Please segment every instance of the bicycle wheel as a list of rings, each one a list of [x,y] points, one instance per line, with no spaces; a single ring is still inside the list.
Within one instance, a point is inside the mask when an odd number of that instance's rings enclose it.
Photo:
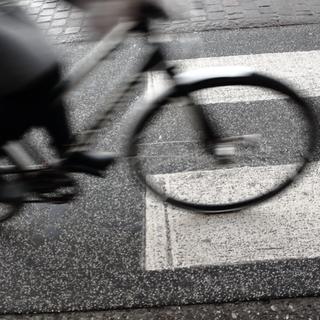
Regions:
[[[271,198],[290,185],[298,174],[302,173],[315,149],[317,123],[314,111],[308,102],[287,85],[268,76],[252,72],[235,72],[228,74],[222,74],[198,77],[187,74],[181,77],[177,85],[155,99],[141,112],[133,129],[129,149],[130,161],[142,181],[155,193],[168,203],[180,207],[209,213],[235,211]],[[185,79],[197,78],[195,81]]]

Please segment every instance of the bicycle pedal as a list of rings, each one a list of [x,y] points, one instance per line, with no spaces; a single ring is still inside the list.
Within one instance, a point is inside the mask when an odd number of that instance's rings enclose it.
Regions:
[[[217,145],[216,144],[214,151],[215,156],[219,158],[229,158],[233,157],[236,153],[236,149],[234,145],[230,143],[222,143]]]

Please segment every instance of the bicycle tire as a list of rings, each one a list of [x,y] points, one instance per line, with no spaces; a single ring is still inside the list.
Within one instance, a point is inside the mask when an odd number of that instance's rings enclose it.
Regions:
[[[295,180],[305,169],[315,150],[317,134],[317,124],[315,112],[309,102],[288,85],[267,75],[251,71],[233,68],[231,72],[220,73],[211,75],[208,70],[202,75],[195,73],[186,73],[178,78],[176,86],[166,90],[140,110],[132,130],[128,150],[130,162],[142,182],[154,193],[167,203],[178,207],[206,213],[219,213],[236,211],[272,198],[291,185]],[[290,110],[298,113],[298,123],[303,122],[302,136],[305,140],[300,146],[304,149],[296,151],[299,158],[299,163],[294,159],[293,164],[289,163],[285,170],[296,165],[295,169],[284,177],[269,188],[252,196],[248,196],[234,200],[227,199],[221,203],[207,201],[190,199],[187,195],[180,196],[176,189],[173,191],[168,187],[166,178],[174,173],[177,177],[176,170],[168,167],[180,165],[174,162],[167,163],[168,168],[167,173],[148,173],[144,167],[144,163],[149,161],[143,152],[149,142],[149,147],[152,142],[148,140],[152,134],[151,128],[161,117],[161,113],[169,102],[189,97],[202,90],[229,86],[241,86],[259,88],[281,94],[283,101],[290,102]],[[218,126],[215,122],[213,132],[215,141],[222,135],[216,132]],[[236,170],[240,168],[249,172],[251,168],[247,166],[237,166]],[[255,165],[252,170],[261,169],[266,166]],[[276,169],[277,164],[271,163],[271,171]],[[184,175],[180,182],[182,186],[186,183]],[[159,162],[160,156],[155,154],[155,162]],[[143,135],[150,136],[142,143]],[[211,196],[216,198],[218,192],[214,191]],[[215,174],[220,170],[215,168],[211,171]],[[149,179],[154,176],[158,176],[154,181]],[[271,99],[274,105],[276,100]],[[277,172],[274,176],[278,179]],[[192,171],[188,170],[187,175]],[[218,143],[214,143],[215,148]],[[204,172],[208,176],[208,171]]]

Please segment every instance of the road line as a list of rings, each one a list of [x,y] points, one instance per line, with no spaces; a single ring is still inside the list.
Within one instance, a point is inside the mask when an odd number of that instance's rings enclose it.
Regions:
[[[178,65],[180,70],[184,71],[198,69],[203,69],[227,66],[244,66],[252,68],[258,71],[263,72],[285,81],[301,91],[303,95],[312,97],[320,95],[320,69],[316,67],[320,65],[320,50],[305,51],[278,53],[270,53],[232,56],[216,57],[180,60],[171,61],[174,65]],[[225,88],[214,89],[203,91],[201,101],[206,103],[250,101],[259,100],[269,100],[276,97],[270,92],[262,92],[261,89],[257,90],[235,87],[223,87]],[[156,71],[149,73],[146,94],[147,99],[153,96],[163,88],[168,86],[165,75],[161,72]]]
[[[146,213],[146,251],[145,270],[155,270],[172,269],[199,266],[248,263],[256,261],[278,260],[283,259],[320,257],[320,182],[318,178],[320,173],[320,167],[318,163],[301,181],[284,193],[273,200],[238,213],[215,215],[205,215],[187,212],[170,206],[165,207],[161,200],[155,198],[148,192],[146,199],[147,208]],[[179,185],[173,181],[178,178],[178,174],[158,175],[159,179],[166,187],[183,194],[190,187],[187,181],[192,178],[192,173],[183,173]],[[269,167],[247,169],[253,171],[251,176],[258,175],[261,180],[268,180],[270,176],[286,170],[286,165]],[[230,169],[228,180],[234,186],[237,180],[239,181],[244,177],[240,169]],[[217,184],[220,178],[210,182],[210,176],[204,174],[202,179],[207,179],[207,185],[208,189]],[[166,251],[169,246],[173,261],[168,261]],[[220,170],[224,176],[228,170]],[[207,197],[204,192],[200,197]],[[167,243],[169,237],[171,239],[171,243]],[[166,235],[170,231],[170,237]]]

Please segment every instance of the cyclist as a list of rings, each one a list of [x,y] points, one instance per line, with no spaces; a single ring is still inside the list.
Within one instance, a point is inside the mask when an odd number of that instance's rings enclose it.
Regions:
[[[56,149],[63,160],[64,165],[71,167],[76,171],[98,171],[106,167],[111,160],[110,153],[79,152],[68,153],[68,146],[73,143],[73,139],[68,122],[65,105],[61,97],[53,102],[48,99],[49,94],[52,89],[61,79],[60,63],[36,26],[29,19],[22,9],[10,1],[0,0],[0,137],[0,146],[9,140],[19,139],[31,126],[38,126],[46,128],[52,140],[52,144]],[[93,13],[93,22],[96,27],[105,31],[116,23],[118,18],[124,16],[133,20],[137,14],[140,0],[69,0],[69,2]]]

